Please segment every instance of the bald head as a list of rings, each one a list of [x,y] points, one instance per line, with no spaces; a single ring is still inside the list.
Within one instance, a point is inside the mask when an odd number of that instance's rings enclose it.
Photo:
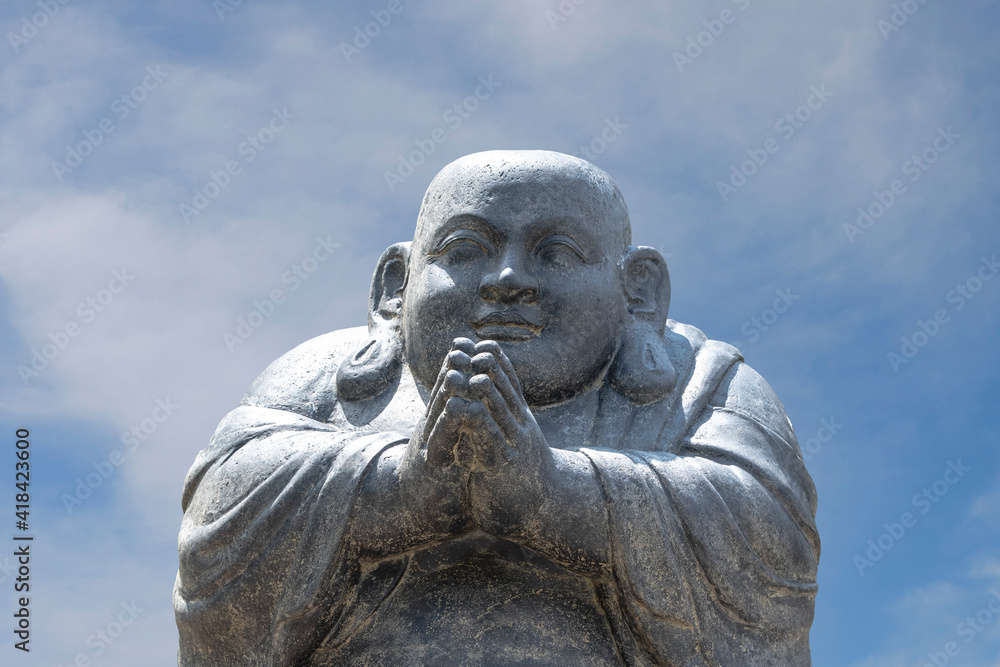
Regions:
[[[431,182],[424,197],[418,217],[414,241],[419,246],[423,238],[440,223],[454,216],[469,213],[480,215],[488,210],[500,211],[503,215],[521,217],[526,222],[543,218],[555,219],[563,215],[578,215],[593,221],[608,244],[608,249],[623,252],[631,243],[631,229],[627,209],[622,195],[609,175],[585,160],[557,152],[537,150],[498,150],[471,154],[458,159],[444,167]]]

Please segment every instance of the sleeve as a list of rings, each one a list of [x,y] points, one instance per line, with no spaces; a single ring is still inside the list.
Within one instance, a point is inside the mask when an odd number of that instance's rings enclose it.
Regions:
[[[208,447],[199,454],[185,482],[182,503],[184,514],[179,539],[179,569],[174,590],[175,614],[180,637],[179,665],[186,667],[218,667],[224,665],[264,665],[274,667],[301,664],[324,639],[349,630],[356,619],[364,617],[366,600],[379,600],[379,590],[369,590],[359,598],[357,592],[364,579],[344,537],[350,511],[368,466],[387,448],[406,438],[393,432],[357,432],[335,427],[313,417],[330,412],[329,365],[308,354],[308,367],[326,370],[301,373],[291,384],[279,365],[266,371],[241,405],[222,421]],[[267,393],[278,383],[266,381],[277,374],[297,395],[280,399]],[[303,368],[301,351],[291,356],[295,368]]]
[[[808,631],[812,621],[820,543],[814,522],[816,499],[813,484],[805,469],[795,436],[781,403],[763,378],[740,361],[726,370],[717,388],[681,438],[658,452],[586,450],[603,485],[610,511],[613,583],[608,590],[609,617],[621,616],[621,624],[635,640],[632,662],[674,665],[809,665]]]

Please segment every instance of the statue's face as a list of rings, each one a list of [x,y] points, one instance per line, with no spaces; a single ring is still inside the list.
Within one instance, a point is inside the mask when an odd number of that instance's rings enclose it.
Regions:
[[[425,206],[412,249],[402,315],[407,359],[416,380],[430,388],[455,337],[498,341],[512,361],[529,405],[541,406],[564,401],[601,382],[615,353],[626,311],[619,264],[624,250],[620,222],[608,220],[607,208],[582,179],[543,173],[512,179],[458,179],[439,188],[438,196]]]

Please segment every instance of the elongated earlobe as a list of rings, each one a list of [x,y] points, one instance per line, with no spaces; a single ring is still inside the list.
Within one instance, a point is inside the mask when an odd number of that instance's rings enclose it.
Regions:
[[[395,381],[400,372],[402,361],[402,345],[397,325],[393,330],[370,332],[376,334],[360,349],[341,363],[336,376],[337,395],[341,400],[354,401],[366,401],[379,395]]]
[[[662,340],[662,335],[644,322],[633,322],[627,327],[621,344],[608,374],[608,381],[611,387],[635,404],[644,405],[660,400],[672,391],[677,381],[677,374]]]
[[[369,400],[379,395],[395,382],[401,372],[403,357],[403,344],[400,317],[407,273],[410,242],[393,245],[384,252],[373,277],[370,295],[369,322],[369,338],[363,346],[341,363],[336,376],[337,395],[341,400],[354,401]]]

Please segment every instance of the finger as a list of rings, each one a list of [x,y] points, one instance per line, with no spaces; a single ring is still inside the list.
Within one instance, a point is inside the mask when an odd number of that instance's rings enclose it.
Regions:
[[[467,354],[470,357],[475,355],[475,344],[471,339],[463,337],[454,339],[452,349],[461,351]]]
[[[467,373],[471,359],[469,355],[462,351],[452,350],[445,358],[430,394],[432,397],[438,394],[447,375],[450,370],[457,370]],[[466,340],[459,338],[455,342]],[[436,420],[437,414],[433,415]]]
[[[494,355],[498,360],[500,367],[507,376],[512,386],[516,391],[518,395],[523,395],[522,388],[513,367],[512,363],[503,350],[499,343],[495,341],[490,340],[481,342],[476,345],[476,353],[488,352]]]
[[[449,399],[456,396],[462,397],[467,393],[468,381],[465,373],[454,369],[447,370],[443,369],[444,375],[438,388],[431,398],[431,403],[428,409],[422,434],[423,441],[427,442],[433,429],[440,417]]]
[[[453,451],[460,438],[466,419],[467,409],[469,402],[461,397],[453,396],[448,399],[440,416],[434,425],[427,440],[427,460],[429,465],[436,467],[445,467],[453,462]]]
[[[464,351],[460,350],[452,350],[447,356],[445,362],[446,367],[465,373],[469,372],[471,361],[471,356]]]
[[[446,377],[449,371],[453,369],[453,362],[448,354],[443,361],[434,385],[430,393],[430,402],[426,416],[426,420],[432,424],[436,421],[441,409],[443,409],[443,401],[439,404],[435,404],[435,400],[439,393]]]
[[[510,409],[506,400],[501,394],[490,377],[484,374],[480,374],[473,377],[469,382],[469,398],[480,401],[484,404],[492,418],[502,431],[506,442],[516,442],[521,426]]]
[[[523,398],[517,389],[513,386],[509,377],[503,370],[498,359],[494,354],[487,352],[482,352],[473,357],[471,365],[471,372],[488,376],[495,388],[506,403],[508,409],[519,421],[523,419],[524,413],[527,408]]]
[[[461,447],[457,450],[460,465],[466,463],[465,467],[472,469],[471,462],[466,462],[470,453],[485,469],[492,469],[508,461],[508,455],[505,435],[491,415],[489,410],[481,401],[469,401],[467,408],[467,415],[465,425],[467,432],[471,436],[468,440],[469,446]]]

